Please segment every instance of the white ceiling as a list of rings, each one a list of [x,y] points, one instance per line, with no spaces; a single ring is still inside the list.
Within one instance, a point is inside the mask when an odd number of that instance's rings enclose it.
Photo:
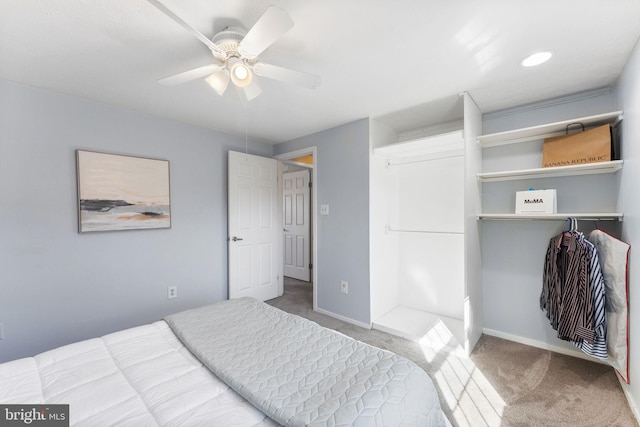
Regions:
[[[232,89],[220,97],[201,79],[170,88],[157,83],[158,79],[213,62],[208,48],[145,0],[0,0],[0,78],[84,97],[243,136],[246,128],[250,138],[273,143],[292,139],[365,117],[381,118],[401,132],[421,127],[425,109],[431,103],[468,90],[483,113],[614,84],[640,34],[640,0],[277,0],[163,0],[170,9],[208,37],[230,24],[251,27],[270,3],[285,8],[296,25],[260,56],[261,61],[321,75],[322,86],[314,91],[262,78],[263,94],[246,104]],[[551,61],[537,68],[523,68],[519,63],[525,56],[540,49],[556,52]]]

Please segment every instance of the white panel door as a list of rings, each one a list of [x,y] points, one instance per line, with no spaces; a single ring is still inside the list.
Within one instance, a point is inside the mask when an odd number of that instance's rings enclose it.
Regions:
[[[278,160],[229,151],[228,164],[228,217],[229,299],[249,296],[263,301],[278,297],[278,284],[281,279],[278,273],[282,262],[280,240],[281,234],[281,213],[278,202]]]
[[[284,275],[289,277],[308,282],[310,278],[310,203],[309,170],[300,171],[283,174],[284,220]]]

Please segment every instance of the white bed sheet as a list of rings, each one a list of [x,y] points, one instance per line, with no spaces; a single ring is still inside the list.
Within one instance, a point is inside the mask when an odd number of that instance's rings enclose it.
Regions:
[[[192,356],[162,320],[152,324],[129,329],[62,347],[32,357],[0,364],[0,404],[70,404],[70,425],[75,426],[228,426],[277,426],[274,422],[238,395]]]

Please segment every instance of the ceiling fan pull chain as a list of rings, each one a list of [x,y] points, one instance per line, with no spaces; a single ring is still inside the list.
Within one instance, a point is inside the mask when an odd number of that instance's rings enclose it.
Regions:
[[[245,116],[245,121],[244,125],[245,129],[245,154],[248,154],[248,100],[245,96],[244,98]]]

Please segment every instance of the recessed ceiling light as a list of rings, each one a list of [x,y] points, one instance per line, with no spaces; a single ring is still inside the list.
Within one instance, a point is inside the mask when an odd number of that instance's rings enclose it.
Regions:
[[[553,53],[549,51],[545,51],[541,52],[537,52],[531,55],[524,59],[521,63],[523,66],[528,67],[539,65],[547,61],[552,57]]]

